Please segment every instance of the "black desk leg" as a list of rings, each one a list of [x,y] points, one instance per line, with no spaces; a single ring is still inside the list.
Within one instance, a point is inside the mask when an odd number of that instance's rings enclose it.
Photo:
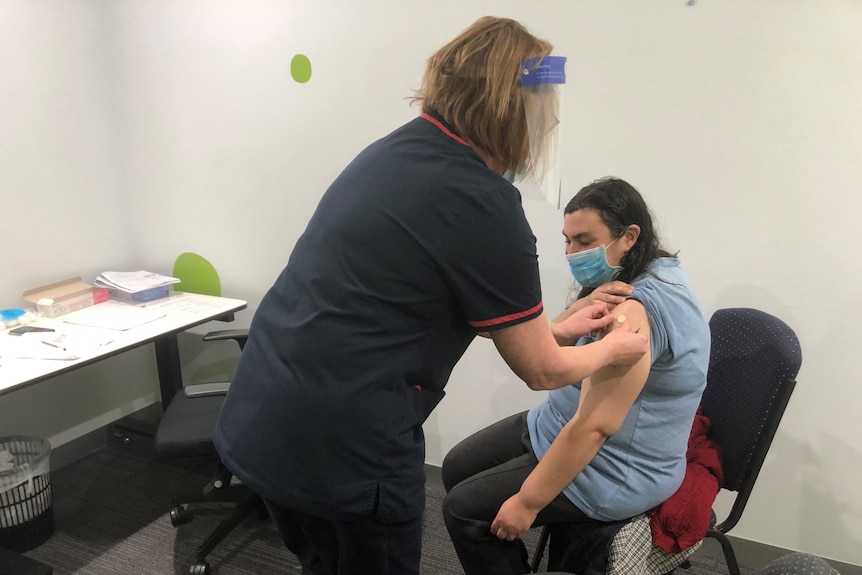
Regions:
[[[166,408],[176,392],[182,388],[182,376],[177,333],[171,333],[160,337],[154,341],[161,396],[162,408]]]
[[[182,388],[182,377],[177,334],[171,333],[159,337],[154,342],[161,397],[161,411],[156,403],[154,408],[125,417],[115,423],[117,430],[114,436],[124,443],[130,443],[132,439],[130,432],[150,437],[154,436],[157,428],[159,419],[176,392]],[[1,570],[0,575],[4,575]]]

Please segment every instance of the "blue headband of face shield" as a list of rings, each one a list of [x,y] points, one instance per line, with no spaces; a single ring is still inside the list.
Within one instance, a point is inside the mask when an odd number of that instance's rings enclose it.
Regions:
[[[521,63],[521,73],[518,80],[520,85],[528,136],[530,153],[529,161],[522,168],[520,173],[508,168],[502,176],[511,184],[523,180],[529,175],[536,185],[530,183],[521,191],[531,197],[544,200],[559,208],[559,163],[556,152],[559,133],[561,92],[566,83],[566,66],[567,60],[566,56],[548,55],[540,58],[536,57],[524,59]]]

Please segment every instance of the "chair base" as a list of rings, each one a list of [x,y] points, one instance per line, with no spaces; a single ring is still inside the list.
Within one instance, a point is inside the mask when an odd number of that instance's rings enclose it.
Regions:
[[[174,511],[181,508],[185,509],[185,505],[200,503],[238,503],[244,500],[251,491],[243,485],[229,485],[230,478],[225,479],[216,476],[200,491],[193,492],[178,496],[172,497],[172,516]],[[187,511],[177,511],[178,518],[176,522],[172,519],[172,524],[176,526],[185,522]]]
[[[210,572],[209,565],[206,560],[208,555],[247,517],[256,512],[262,521],[268,517],[265,505],[260,497],[252,491],[248,491],[244,498],[239,502],[232,513],[221,522],[199,546],[195,553],[196,563],[191,566],[189,571],[190,575],[205,575]]]
[[[269,513],[261,497],[244,485],[231,485],[232,474],[220,463],[215,476],[202,490],[173,498],[170,519],[172,526],[177,527],[191,519],[187,505],[199,503],[236,503],[231,513],[223,519],[202,543],[197,548],[195,552],[196,563],[190,566],[189,571],[190,575],[208,575],[211,571],[206,557],[247,517],[256,512],[261,520],[268,519]]]

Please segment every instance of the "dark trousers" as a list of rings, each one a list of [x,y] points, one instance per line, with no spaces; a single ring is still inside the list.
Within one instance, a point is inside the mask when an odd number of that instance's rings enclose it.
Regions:
[[[265,502],[287,548],[295,554],[302,566],[302,575],[418,575],[421,552],[422,517],[400,523],[382,523],[372,519],[349,522],[331,521],[289,509],[271,501]]]
[[[527,412],[523,412],[500,421],[472,435],[454,447],[445,457],[441,473],[447,493],[443,503],[444,520],[457,553],[466,575],[513,574],[530,573],[526,548],[521,540],[509,541],[501,540],[491,533],[490,526],[500,507],[508,498],[518,492],[523,482],[539,462],[531,447],[526,421]],[[588,517],[561,493],[539,513],[533,526],[562,523],[589,523],[599,525],[603,524]]]

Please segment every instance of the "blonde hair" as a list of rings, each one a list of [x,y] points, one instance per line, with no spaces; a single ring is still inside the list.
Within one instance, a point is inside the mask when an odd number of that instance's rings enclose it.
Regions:
[[[527,123],[519,81],[522,61],[531,58],[542,58],[550,54],[552,47],[550,43],[532,36],[523,25],[514,20],[487,16],[481,18],[429,58],[421,86],[412,100],[422,102],[423,112],[436,114],[459,135],[513,171],[522,172],[529,166],[530,148]]]

